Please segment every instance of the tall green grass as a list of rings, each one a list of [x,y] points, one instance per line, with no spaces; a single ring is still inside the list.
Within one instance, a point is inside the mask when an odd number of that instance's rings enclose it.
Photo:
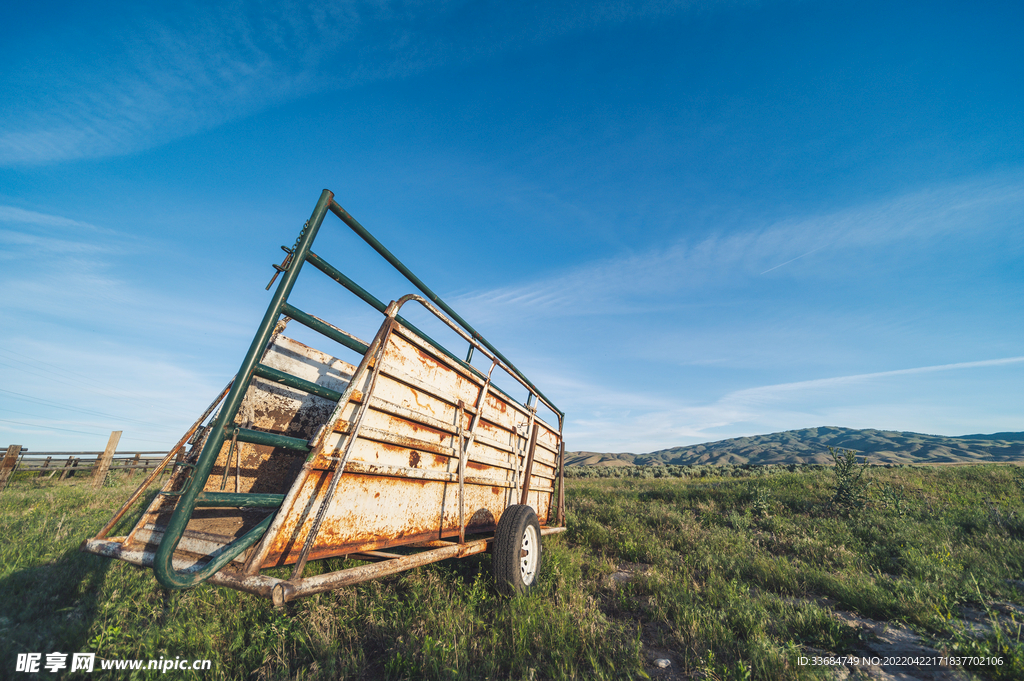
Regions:
[[[277,612],[262,598],[208,585],[174,593],[158,587],[150,571],[78,551],[81,541],[95,533],[132,489],[119,481],[94,492],[84,482],[20,481],[0,495],[0,678],[12,676],[17,652],[96,652],[100,657],[121,659],[210,658],[212,672],[167,672],[176,678],[231,679],[608,679],[657,677],[648,658],[668,656],[674,673],[715,679],[827,679],[827,669],[799,665],[798,658],[813,651],[856,652],[864,634],[841,623],[832,613],[837,608],[914,627],[941,648],[960,655],[989,653],[1004,656],[1003,667],[972,670],[987,678],[1024,678],[1024,649],[1019,628],[993,610],[996,627],[983,637],[972,634],[957,620],[961,604],[992,608],[997,601],[1024,605],[1024,485],[1018,468],[1003,466],[872,469],[862,477],[865,504],[845,511],[834,504],[836,479],[830,467],[791,471],[783,467],[747,476],[591,478],[570,480],[566,493],[568,533],[546,539],[541,585],[526,597],[502,598],[492,589],[489,555],[449,561],[298,601]],[[339,559],[309,564],[312,574],[357,564]],[[609,579],[618,570],[630,572],[628,579]],[[135,679],[160,675],[138,671]],[[133,678],[122,670],[111,677]]]
[[[102,526],[132,488],[119,483],[94,493],[85,483],[58,483],[30,480],[9,489],[0,498],[0,678],[13,677],[17,653],[94,652],[107,659],[211,658],[213,672],[168,672],[186,678],[263,679],[423,678],[468,679],[623,678],[639,668],[641,642],[635,625],[606,616],[593,596],[598,587],[584,588],[587,552],[550,538],[545,543],[543,583],[528,596],[510,600],[498,596],[492,587],[489,555],[447,562],[301,600],[277,612],[266,599],[206,584],[184,592],[160,589],[149,570],[78,551],[79,544]],[[309,564],[308,575],[358,564],[338,559]],[[147,673],[120,672],[112,676],[148,678]],[[54,678],[45,671],[38,678]]]
[[[840,653],[857,650],[857,633],[833,619],[824,603],[874,619],[908,624],[950,650],[1002,651],[1004,666],[973,671],[992,678],[1024,678],[1024,640],[1012,622],[986,640],[966,636],[955,615],[960,605],[998,600],[1024,605],[1020,580],[1024,570],[1024,509],[1019,470],[1011,466],[874,468],[863,477],[846,466],[742,477],[648,478],[644,476],[574,480],[568,540],[614,562],[640,562],[653,566],[644,577],[629,584],[632,617],[659,624],[657,645],[677,651],[686,672],[704,672],[723,678],[800,678],[812,672],[795,664],[799,651],[808,647]]]

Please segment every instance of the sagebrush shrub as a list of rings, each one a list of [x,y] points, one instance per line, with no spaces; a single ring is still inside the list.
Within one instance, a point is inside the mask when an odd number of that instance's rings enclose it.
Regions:
[[[834,462],[832,490],[833,494],[829,504],[829,508],[848,513],[862,509],[867,501],[867,482],[862,479],[867,467],[857,462],[856,452],[852,450],[840,450],[829,447],[829,452]]]
[[[751,501],[751,510],[753,515],[761,517],[768,517],[770,514],[772,499],[770,489],[760,485],[752,487],[750,491]]]

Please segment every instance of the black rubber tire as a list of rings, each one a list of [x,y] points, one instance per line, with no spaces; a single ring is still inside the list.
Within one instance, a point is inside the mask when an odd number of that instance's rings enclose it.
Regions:
[[[526,594],[537,582],[542,564],[542,554],[540,526],[533,508],[527,505],[511,505],[504,512],[499,521],[495,536],[492,555],[492,566],[497,590],[505,595]],[[527,556],[521,555],[524,550],[530,551]]]

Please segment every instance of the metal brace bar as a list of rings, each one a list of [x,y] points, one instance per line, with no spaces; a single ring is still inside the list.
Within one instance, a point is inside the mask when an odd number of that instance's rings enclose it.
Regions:
[[[464,543],[465,539],[464,499],[465,455],[463,426],[464,410],[464,402],[460,399],[457,406],[457,415],[458,443],[460,456],[458,466],[459,500],[459,544]]]
[[[565,522],[564,509],[564,470],[565,448],[564,440],[562,440],[560,448],[559,467],[559,481],[558,504],[558,524],[563,527]]]
[[[526,505],[530,488],[535,449],[536,449],[539,429],[539,424],[534,423],[528,449],[528,454],[525,471],[523,489],[520,504]]]
[[[320,528],[351,453],[365,414],[368,410],[369,400],[364,398],[348,435],[342,461],[338,463],[332,475],[331,483],[320,506],[289,580],[295,580],[301,577],[310,552]],[[369,367],[372,358],[373,367],[367,387],[363,394],[371,394],[380,371],[387,338],[390,334],[394,324],[393,304],[389,309],[388,321],[382,326],[377,336],[364,356],[359,368],[352,379],[348,393]],[[336,416],[340,414],[336,408]],[[339,408],[343,404],[339,402]]]
[[[235,451],[237,444],[237,440],[239,431],[239,427],[235,427],[233,431],[231,443],[225,465],[220,488],[221,492],[225,489],[227,480],[229,474],[231,459]],[[236,492],[238,492],[237,485],[237,477],[236,480]]]
[[[204,421],[224,398],[232,386],[234,379],[232,379],[217,397],[165,457],[143,481],[128,500],[122,506],[93,539],[104,539],[113,527],[136,501],[141,497],[145,490],[156,478],[164,468],[192,436]]]
[[[460,454],[459,475],[460,530],[459,535],[461,544],[465,542],[464,503],[464,481],[469,449],[475,438],[475,431],[479,423],[490,385],[493,371],[498,361],[494,361],[488,372],[486,380],[480,391],[475,408],[475,413],[468,432],[468,437],[464,442],[460,431],[460,444],[461,450]],[[462,404],[460,400],[460,419],[459,424],[461,428],[461,416]]]
[[[530,417],[525,431],[523,436],[526,440],[522,452],[522,457],[520,460],[518,453],[517,456],[515,481],[515,492],[519,494],[519,489],[523,482],[522,478],[526,464],[527,453],[526,449],[529,445],[529,435],[535,424],[536,408],[532,407],[530,413]]]

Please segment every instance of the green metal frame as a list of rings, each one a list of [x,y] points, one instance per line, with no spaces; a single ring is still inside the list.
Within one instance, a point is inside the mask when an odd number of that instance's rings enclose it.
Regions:
[[[218,506],[257,508],[280,508],[285,495],[202,491],[226,439],[235,434],[237,441],[283,448],[309,453],[312,448],[307,440],[236,427],[234,419],[253,378],[258,377],[335,401],[341,398],[341,393],[260,364],[259,359],[270,342],[279,318],[284,315],[365,356],[368,348],[364,343],[319,319],[288,304],[287,300],[304,263],[308,262],[379,311],[386,314],[386,305],[310,250],[328,211],[334,213],[422,292],[426,297],[460,324],[471,337],[499,357],[530,389],[527,406],[536,396],[557,415],[560,428],[564,416],[518,369],[446,304],[361,225],[333,200],[333,193],[325,189],[292,249],[285,249],[289,254],[284,267],[275,266],[283,275],[219,413],[210,427],[210,432],[198,460],[187,466],[190,472],[179,491],[164,494],[179,497],[155,555],[153,566],[158,581],[167,588],[180,589],[203,582],[261,539],[276,516],[275,511],[243,536],[218,550],[207,564],[199,568],[182,571],[173,568],[172,558],[195,508]],[[472,356],[472,344],[466,360],[461,360],[399,315],[398,321],[459,364],[479,375],[484,375],[468,363]]]

